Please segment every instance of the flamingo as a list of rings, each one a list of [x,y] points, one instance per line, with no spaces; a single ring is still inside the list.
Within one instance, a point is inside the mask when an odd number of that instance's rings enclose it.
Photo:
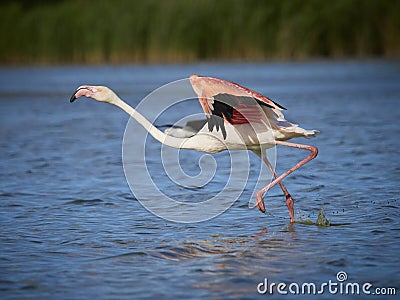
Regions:
[[[103,86],[82,85],[75,91],[70,99],[71,103],[83,96],[102,102],[110,103],[122,109],[138,122],[158,141],[173,148],[195,150],[208,153],[215,153],[226,150],[250,150],[260,157],[273,174],[274,180],[256,193],[256,205],[261,212],[265,213],[264,194],[278,183],[286,199],[286,205],[288,209],[291,223],[295,221],[294,212],[294,200],[282,182],[284,178],[317,156],[318,152],[317,147],[308,145],[289,142],[287,140],[298,137],[312,137],[318,134],[318,130],[307,130],[285,120],[282,112],[285,108],[267,97],[238,84],[217,78],[194,75],[190,75],[190,82],[206,116],[206,120],[189,123],[183,129],[189,129],[182,133],[182,128],[173,127],[162,132],[136,110],[120,99],[114,91],[107,87]],[[306,150],[310,152],[308,156],[280,175],[277,174],[265,154],[265,149],[271,148],[277,145]],[[263,138],[262,134],[269,129],[273,140]],[[264,125],[268,124],[268,128]]]

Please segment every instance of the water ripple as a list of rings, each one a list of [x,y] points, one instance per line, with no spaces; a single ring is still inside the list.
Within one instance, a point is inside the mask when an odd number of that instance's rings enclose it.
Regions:
[[[398,157],[400,146],[398,123],[399,118],[400,76],[397,62],[314,62],[290,64],[219,64],[152,66],[42,67],[38,69],[35,87],[29,80],[21,81],[31,70],[23,67],[12,70],[17,76],[3,76],[4,87],[13,78],[18,78],[19,91],[0,91],[1,152],[0,176],[0,289],[3,299],[170,299],[252,299],[257,297],[256,285],[265,278],[273,282],[327,282],[334,279],[339,270],[346,271],[353,282],[370,282],[379,287],[398,286],[400,205],[398,191],[400,168]],[[271,189],[265,197],[267,211],[265,215],[247,206],[256,182],[251,182],[237,202],[223,214],[206,222],[195,224],[175,224],[161,219],[146,211],[131,193],[124,177],[121,156],[121,144],[127,116],[117,109],[91,101],[82,100],[71,105],[67,98],[73,89],[85,82],[96,82],[114,87],[133,106],[154,87],[193,73],[212,74],[246,84],[271,97],[286,107],[285,116],[304,127],[321,131],[316,139],[293,141],[316,145],[320,151],[317,158],[286,178],[284,183],[295,200],[296,223],[290,225],[284,196],[278,186]],[[175,186],[160,172],[157,153],[149,153],[149,162],[161,191],[187,201],[201,201],[220,191],[229,172],[221,172],[214,182],[202,188],[190,189]],[[278,146],[277,172],[281,173],[293,166],[306,154],[301,151]],[[172,110],[166,121],[172,124],[186,114],[202,111],[196,101],[184,111]],[[321,206],[331,226],[315,226]],[[53,80],[59,82],[60,91],[48,93],[38,92],[42,88],[49,90]],[[188,165],[193,161],[188,158],[182,162]],[[320,295],[329,300],[331,295]]]

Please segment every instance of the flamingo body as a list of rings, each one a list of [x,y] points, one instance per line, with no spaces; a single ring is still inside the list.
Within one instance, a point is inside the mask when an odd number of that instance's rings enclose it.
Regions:
[[[190,82],[198,97],[200,103],[207,118],[206,124],[195,133],[190,126],[186,126],[188,131],[186,136],[183,132],[183,128],[170,128],[165,131],[169,135],[178,137],[185,136],[192,140],[185,145],[200,152],[214,153],[226,150],[248,150],[259,151],[273,147],[275,140],[287,140],[296,137],[311,137],[317,134],[318,130],[306,130],[286,120],[282,112],[285,108],[272,100],[258,93],[234,83],[217,78],[191,75]],[[211,139],[210,135],[216,138]]]

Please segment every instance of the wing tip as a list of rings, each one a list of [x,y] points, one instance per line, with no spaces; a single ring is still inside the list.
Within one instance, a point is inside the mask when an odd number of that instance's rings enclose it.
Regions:
[[[192,85],[197,79],[198,79],[204,76],[200,76],[196,74],[193,74],[189,76],[189,79]]]
[[[276,106],[283,110],[287,110],[285,107],[274,101],[270,99]]]

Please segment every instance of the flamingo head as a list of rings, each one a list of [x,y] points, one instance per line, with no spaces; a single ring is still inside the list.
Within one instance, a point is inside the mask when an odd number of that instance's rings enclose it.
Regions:
[[[94,99],[101,102],[105,102],[112,103],[116,97],[115,93],[110,89],[108,87],[102,86],[95,86],[83,85],[85,86],[80,86],[74,93],[71,97],[70,100],[71,103],[75,101],[77,99],[83,96]]]

